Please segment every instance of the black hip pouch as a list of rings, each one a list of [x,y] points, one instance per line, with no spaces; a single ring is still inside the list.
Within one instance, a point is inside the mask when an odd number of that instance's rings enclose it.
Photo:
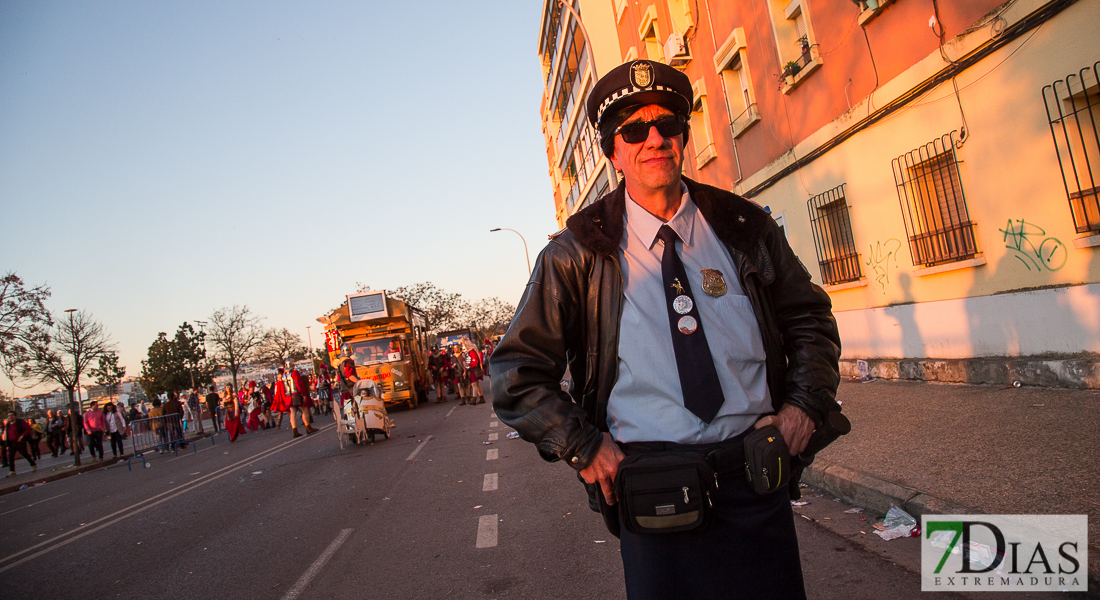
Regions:
[[[746,477],[750,488],[759,495],[767,495],[787,487],[791,474],[792,467],[788,447],[778,429],[772,426],[766,426],[751,432],[744,438],[745,465]]]
[[[653,452],[628,455],[620,464],[615,484],[623,524],[628,531],[637,534],[657,534],[682,532],[705,528],[713,519],[715,494],[717,489],[716,474],[701,454],[690,452]]]

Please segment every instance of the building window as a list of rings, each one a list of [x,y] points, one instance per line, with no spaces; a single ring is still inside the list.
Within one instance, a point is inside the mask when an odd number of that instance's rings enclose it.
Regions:
[[[918,266],[928,266],[967,259],[977,254],[973,225],[969,216],[956,158],[953,132],[893,160],[892,165],[914,264]]]
[[[736,139],[753,124],[761,119],[749,75],[743,28],[736,28],[717,51],[714,58],[716,70],[723,78],[732,137]]]
[[[787,88],[793,88],[800,80],[818,67],[822,61],[816,53],[813,33],[809,17],[803,0],[767,0],[772,17],[782,72],[780,76]]]
[[[845,193],[844,184],[811,198],[807,203],[822,278],[825,284],[832,285],[859,280],[862,276]]]
[[[663,39],[660,32],[655,5],[650,5],[641,20],[641,25],[639,28],[639,36],[646,48],[646,57],[650,60],[658,62],[664,62],[663,47]]]
[[[692,13],[693,3],[689,0],[668,0],[668,10],[674,32],[680,33],[687,37],[690,28],[694,27],[694,18]]]
[[[717,156],[709,128],[709,117],[706,102],[706,88],[703,80],[699,79],[693,85],[694,103],[690,117],[690,125],[691,129],[690,138],[696,150],[696,168],[701,169]]]
[[[616,23],[620,22],[625,11],[628,6],[629,2],[626,0],[615,0],[614,8],[615,12],[615,17]]]
[[[1075,226],[1077,233],[1091,233],[1100,232],[1100,134],[1098,130],[1100,124],[1100,62],[1096,62],[1091,68],[1087,67],[1042,89],[1052,133]]]

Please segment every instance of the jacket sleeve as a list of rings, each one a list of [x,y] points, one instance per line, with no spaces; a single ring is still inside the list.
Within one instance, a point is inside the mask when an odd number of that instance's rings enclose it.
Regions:
[[[541,456],[547,461],[564,460],[577,470],[583,469],[594,459],[601,442],[601,432],[587,419],[586,412],[560,387],[568,363],[582,351],[582,325],[584,318],[582,283],[587,283],[575,258],[555,240],[542,251],[509,328],[490,358],[491,385],[494,408],[500,419],[518,432],[521,438],[536,445]]]
[[[840,381],[839,372],[840,339],[836,321],[831,310],[831,300],[824,290],[812,282],[810,274],[795,254],[778,228],[774,227],[767,237],[770,241],[768,250],[775,274],[775,281],[770,287],[771,300],[787,363],[783,401],[801,409],[819,425],[828,413],[840,409],[834,398]]]

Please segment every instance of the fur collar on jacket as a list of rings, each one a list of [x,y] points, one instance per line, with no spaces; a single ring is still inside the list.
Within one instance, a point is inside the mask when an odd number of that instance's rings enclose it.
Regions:
[[[684,177],[684,181],[692,199],[720,239],[725,243],[743,253],[750,254],[755,246],[763,228],[772,222],[770,215],[758,205],[732,193],[712,186],[698,183]],[[625,210],[625,184],[620,184],[614,191],[569,218],[566,226],[582,244],[601,255],[613,254],[618,251],[624,231],[623,217]]]

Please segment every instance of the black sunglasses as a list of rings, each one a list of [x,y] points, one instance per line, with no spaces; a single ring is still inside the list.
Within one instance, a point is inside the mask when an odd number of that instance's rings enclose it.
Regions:
[[[642,142],[649,138],[650,127],[656,127],[659,134],[665,138],[671,138],[684,132],[687,119],[681,115],[667,115],[655,120],[630,122],[622,125],[615,130],[615,134],[621,134],[623,139],[627,143],[634,144]]]

